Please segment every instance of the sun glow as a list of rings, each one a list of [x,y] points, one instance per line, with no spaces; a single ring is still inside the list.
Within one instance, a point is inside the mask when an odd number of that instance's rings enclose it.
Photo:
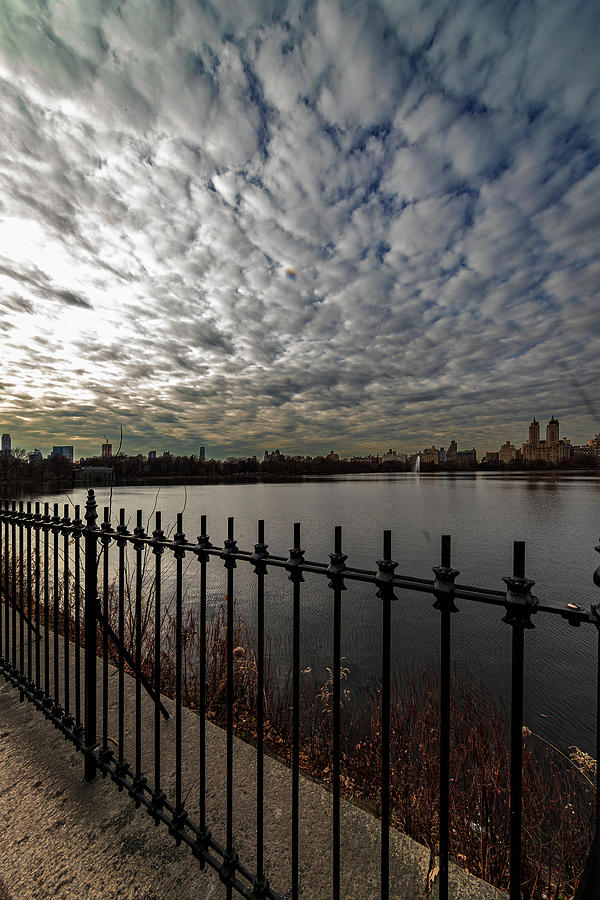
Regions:
[[[0,219],[0,245],[3,255],[14,264],[27,264],[45,272],[60,281],[68,268],[66,249],[62,243],[57,241],[45,231],[39,223],[33,220],[14,217]]]

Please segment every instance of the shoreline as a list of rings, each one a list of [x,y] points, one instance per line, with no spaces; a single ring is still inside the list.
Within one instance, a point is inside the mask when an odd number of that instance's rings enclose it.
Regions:
[[[535,477],[556,479],[589,477],[600,478],[600,468],[528,468],[502,469],[439,470],[414,472],[403,470],[395,470],[331,473],[318,474],[312,473],[294,475],[267,473],[246,473],[223,475],[169,475],[149,477],[123,478],[115,478],[112,484],[100,481],[93,483],[69,479],[40,482],[36,479],[21,480],[17,482],[0,481],[0,493],[6,496],[8,488],[20,491],[25,488],[29,493],[33,487],[43,493],[55,493],[61,490],[101,486],[106,487],[213,484],[292,483],[334,481],[342,480],[346,481],[387,478],[391,476],[398,476],[426,478],[471,478],[475,477],[498,478],[512,477],[527,478]]]

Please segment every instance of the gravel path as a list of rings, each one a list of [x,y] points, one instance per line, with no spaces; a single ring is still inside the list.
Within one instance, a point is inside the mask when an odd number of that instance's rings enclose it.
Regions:
[[[150,818],[108,780],[101,778],[89,785],[83,782],[83,759],[29,703],[19,704],[17,691],[3,684],[0,688],[0,818],[3,836],[0,848],[0,900],[133,897],[148,900],[155,898],[220,898],[225,896],[223,886],[211,872],[202,872],[186,847],[177,847],[165,828],[155,828]]]

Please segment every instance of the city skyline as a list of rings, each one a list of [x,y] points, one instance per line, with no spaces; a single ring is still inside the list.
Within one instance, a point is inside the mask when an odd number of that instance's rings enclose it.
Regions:
[[[486,454],[510,447],[519,451],[526,445],[539,446],[550,444],[571,445],[575,447],[585,446],[598,439],[598,432],[588,435],[581,442],[573,441],[569,434],[560,434],[561,422],[552,414],[545,426],[543,417],[538,421],[535,414],[529,424],[522,429],[521,438],[504,434],[497,446],[476,446],[473,442],[457,440],[452,430],[442,439],[446,445],[457,445],[462,451],[475,449],[477,459],[483,459]],[[378,447],[365,454],[349,452],[333,447],[303,454],[295,448],[286,446],[284,441],[278,447],[256,448],[244,454],[238,454],[239,458],[262,457],[264,452],[282,451],[286,455],[324,456],[333,453],[343,458],[363,456],[385,456],[391,452],[409,457],[430,450],[445,450],[443,442],[429,441],[418,447],[401,446],[398,442],[386,448]],[[174,452],[172,447],[166,446],[160,450],[144,448],[127,448],[121,438],[117,452],[125,456],[141,456],[153,458],[165,452],[175,456],[196,456],[202,459],[222,459],[235,454],[206,454],[206,447],[200,444],[196,450],[188,454]],[[74,453],[73,446],[57,445],[53,443],[57,436],[51,435],[52,454],[70,455],[71,460],[81,458],[95,458],[110,459],[113,455],[113,444],[106,441],[106,435],[103,435],[99,453],[97,446],[93,446],[91,452]],[[9,451],[12,440],[12,434],[6,432],[3,436],[3,450],[5,442]],[[15,450],[21,449],[32,450],[21,446],[17,442],[14,446]],[[567,456],[561,455],[560,459],[553,457],[553,461],[560,461]],[[545,437],[541,436],[541,427],[545,427]],[[540,456],[534,454],[529,461]]]
[[[126,452],[152,448],[190,455],[203,443],[218,457],[246,455],[283,445],[300,452],[367,454],[392,446],[416,449],[452,439],[483,454],[518,432],[533,410],[568,422],[567,437],[582,444],[600,429],[597,203],[600,175],[600,8],[594,2],[424,2],[226,2],[201,6],[187,0],[26,5],[6,0],[0,37],[1,116],[0,143],[0,329],[2,336],[0,418],[24,446],[74,445],[86,453],[122,427]]]

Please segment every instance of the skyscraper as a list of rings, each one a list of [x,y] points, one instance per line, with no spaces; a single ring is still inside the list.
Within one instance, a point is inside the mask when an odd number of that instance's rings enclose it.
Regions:
[[[559,439],[559,422],[553,415],[548,423],[546,431],[546,440],[548,444],[553,444],[558,443]]]
[[[546,441],[540,440],[540,425],[534,417],[529,427],[529,438],[521,447],[522,458],[525,463],[543,462],[547,464],[557,464],[567,461],[570,455],[570,449],[567,442],[559,440],[559,422],[553,415],[546,428]]]
[[[73,463],[73,457],[74,455],[73,450],[73,446],[58,446],[54,445],[51,456],[56,457],[64,457],[68,459]]]
[[[4,433],[1,437],[1,452],[7,455],[11,453],[11,437],[9,433]]]
[[[112,443],[102,443],[102,458],[112,458]]]
[[[446,453],[446,461],[449,462],[456,460],[457,454],[458,452],[457,443],[455,440],[451,440]]]
[[[528,444],[532,446],[537,446],[540,441],[540,429],[538,421],[534,417],[529,427],[529,431]]]

